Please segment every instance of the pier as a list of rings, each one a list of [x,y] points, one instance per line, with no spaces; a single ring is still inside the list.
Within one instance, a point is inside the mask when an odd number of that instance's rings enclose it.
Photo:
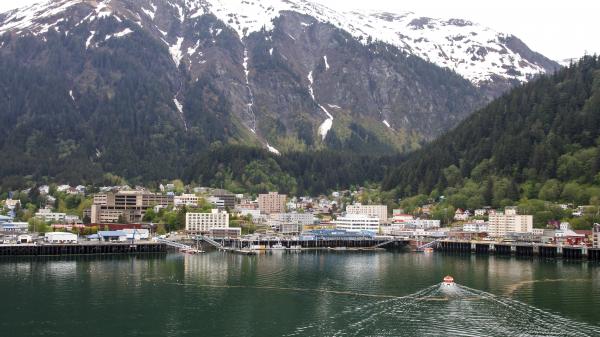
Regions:
[[[592,248],[584,246],[573,246],[546,244],[528,243],[514,243],[504,242],[482,241],[443,240],[438,242],[436,250],[443,252],[468,253],[483,255],[514,256],[525,257],[532,257],[536,256],[546,258],[560,258],[569,260],[592,261],[600,261],[600,248]]]
[[[163,253],[167,252],[167,245],[160,243],[100,243],[96,244],[24,244],[0,245],[0,256],[59,256],[82,255],[96,255],[119,254]]]
[[[395,248],[402,249],[410,246],[411,241],[404,238],[397,238],[391,239],[387,238],[355,239],[336,238],[298,239],[258,239],[254,240],[250,239],[239,239],[213,240],[218,243],[222,248],[248,248],[252,245],[270,247],[278,243],[287,248],[294,246],[298,246],[304,249],[309,249],[346,248],[378,248],[393,249]]]

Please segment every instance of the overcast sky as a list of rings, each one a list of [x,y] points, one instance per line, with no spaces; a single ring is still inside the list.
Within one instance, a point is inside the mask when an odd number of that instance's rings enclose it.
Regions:
[[[513,34],[520,38],[534,50],[556,60],[583,56],[586,52],[589,54],[600,53],[600,39],[596,36],[600,29],[600,20],[598,16],[600,12],[600,0],[498,0],[493,1],[481,0],[314,0],[330,7],[344,9],[363,9],[389,11],[412,11],[420,15],[443,18],[461,18],[480,23],[499,31]],[[0,10],[15,8],[38,0],[0,0]]]

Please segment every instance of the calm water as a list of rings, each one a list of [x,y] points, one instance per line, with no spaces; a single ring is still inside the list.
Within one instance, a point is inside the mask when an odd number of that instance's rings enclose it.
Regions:
[[[196,256],[175,254],[139,257],[93,257],[0,260],[0,287],[2,291],[0,315],[0,336],[331,336],[453,336],[512,336],[517,335],[600,336],[600,266],[596,264],[486,257],[399,253],[279,253],[250,257],[215,252]],[[440,281],[445,274],[453,274],[458,284],[452,293],[440,291]]]

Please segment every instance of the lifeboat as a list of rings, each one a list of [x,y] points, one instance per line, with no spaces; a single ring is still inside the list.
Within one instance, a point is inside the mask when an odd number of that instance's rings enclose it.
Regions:
[[[447,286],[451,286],[454,285],[454,279],[453,277],[448,275],[449,276],[445,276],[443,280],[443,284]]]

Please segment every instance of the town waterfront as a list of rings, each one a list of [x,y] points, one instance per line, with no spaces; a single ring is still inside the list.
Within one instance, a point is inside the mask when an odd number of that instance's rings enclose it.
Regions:
[[[217,252],[195,255],[173,254],[91,257],[7,258],[0,260],[0,285],[4,290],[0,326],[3,335],[18,336],[56,335],[61,336],[316,336],[478,335],[501,336],[520,334],[531,335],[600,335],[600,265],[594,263],[487,256],[377,252],[339,253],[311,251],[298,253],[278,252],[254,256],[246,256]],[[448,274],[455,276],[458,290],[450,295],[439,290],[441,279]]]

